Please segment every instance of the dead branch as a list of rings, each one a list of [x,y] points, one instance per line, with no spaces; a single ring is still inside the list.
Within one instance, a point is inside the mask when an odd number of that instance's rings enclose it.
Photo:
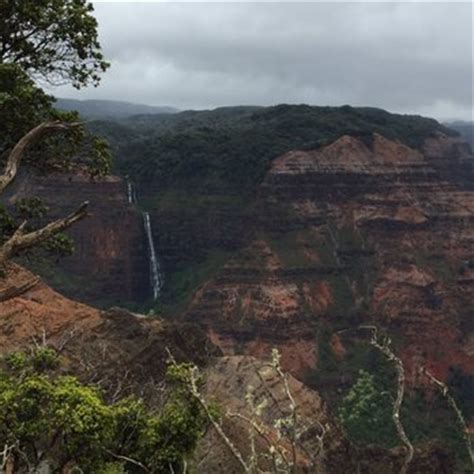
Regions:
[[[145,466],[145,465],[140,462],[136,460],[122,455],[118,455],[104,448],[104,452],[117,459],[128,462],[137,466],[144,470],[145,472],[150,473],[152,472]]]
[[[294,473],[296,472],[297,430],[298,419],[297,410],[297,405],[292,395],[291,391],[289,387],[287,375],[282,371],[280,363],[280,355],[277,349],[272,349],[272,365],[275,370],[282,381],[284,386],[286,396],[289,401],[290,414],[291,424],[291,438],[290,438],[292,453],[292,459],[291,472]]]
[[[404,396],[405,388],[405,378],[404,367],[401,359],[396,356],[390,347],[390,338],[386,338],[381,342],[379,341],[378,330],[376,326],[360,326],[360,329],[369,329],[372,333],[370,344],[372,345],[383,353],[389,361],[394,364],[397,374],[397,396],[393,405],[392,417],[397,431],[398,436],[407,449],[407,453],[404,462],[400,471],[400,474],[406,474],[408,470],[408,467],[413,458],[414,453],[414,449],[412,444],[407,436],[400,418],[400,411]]]
[[[243,469],[243,472],[247,473],[251,473],[251,470],[243,458],[243,456],[228,437],[221,426],[212,414],[206,401],[198,389],[198,368],[194,365],[190,371],[189,385],[186,387],[191,395],[195,398],[202,408],[207,418],[224,443],[229,449],[233,456],[239,463]],[[170,350],[166,348],[170,361],[174,366],[178,365]]]
[[[33,288],[40,282],[40,277],[36,276],[24,283],[18,286],[13,286],[6,289],[0,291],[0,303],[22,295],[28,291]]]
[[[470,436],[468,430],[467,424],[465,420],[462,412],[454,399],[451,395],[449,391],[449,387],[444,383],[438,379],[425,368],[427,367],[421,367],[420,372],[424,375],[439,389],[441,393],[446,399],[448,403],[455,412],[463,433],[463,437],[470,459],[472,467],[474,468],[474,451],[472,445]]]
[[[56,347],[57,354],[61,354],[65,348],[68,343],[75,337],[76,333],[78,330],[77,326],[75,326],[70,330],[66,333],[66,334],[62,336]]]
[[[273,463],[274,472],[277,473],[280,471],[276,461],[276,454],[284,462],[286,466],[290,466],[288,462],[283,451],[278,444],[274,443],[268,434],[264,426],[256,422],[254,418],[249,418],[241,414],[242,413],[227,412],[227,416],[231,418],[237,418],[242,420],[249,424],[250,427],[264,440],[268,447],[271,454],[271,458]]]
[[[85,201],[78,209],[66,217],[49,223],[40,229],[26,233],[24,231],[26,225],[26,221],[21,224],[15,232],[0,248],[0,266],[4,265],[10,258],[22,251],[26,250],[39,244],[56,234],[70,227],[78,221],[84,218],[87,214],[88,201]]]
[[[11,454],[15,447],[15,445],[11,445],[9,446],[6,442],[3,449],[3,450],[0,454],[1,455],[0,472],[6,472],[8,468],[8,465],[12,463],[12,461]]]
[[[0,177],[0,195],[12,183],[16,176],[23,157],[29,148],[45,136],[58,131],[66,131],[82,125],[81,123],[70,123],[58,121],[47,121],[49,122],[44,122],[32,129],[19,140],[13,148],[8,157],[4,172]]]

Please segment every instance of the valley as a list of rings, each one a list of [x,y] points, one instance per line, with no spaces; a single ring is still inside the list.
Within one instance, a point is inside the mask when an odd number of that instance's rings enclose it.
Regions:
[[[244,357],[267,361],[273,347],[280,350],[282,368],[323,398],[333,417],[362,369],[374,374],[378,383],[393,391],[393,370],[371,345],[361,326],[378,327],[391,337],[393,349],[403,361],[408,392],[404,414],[411,438],[422,445],[436,437],[463,459],[462,441],[452,431],[454,420],[447,406],[436,397],[428,379],[420,374],[422,367],[452,385],[470,420],[474,412],[467,388],[474,378],[474,336],[471,317],[474,311],[473,156],[469,145],[452,131],[429,119],[399,116],[374,109],[280,106],[267,109],[241,108],[160,116],[141,116],[127,121],[91,123],[91,128],[108,136],[116,156],[116,174],[91,183],[78,176],[25,176],[12,191],[13,199],[28,193],[43,198],[59,215],[82,199],[90,200],[90,217],[71,229],[76,253],[55,263],[32,263],[30,268],[39,272],[52,287],[73,298],[105,309],[118,305],[172,325],[196,327],[215,349],[232,362]],[[115,140],[114,130],[125,126],[133,140]],[[426,410],[435,403],[435,416],[426,418]]]

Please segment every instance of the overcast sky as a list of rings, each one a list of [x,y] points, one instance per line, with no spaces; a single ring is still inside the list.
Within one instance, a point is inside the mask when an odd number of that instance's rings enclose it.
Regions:
[[[95,14],[99,22],[100,39],[106,56],[112,64],[99,87],[76,91],[68,86],[53,90],[56,96],[87,99],[114,99],[154,105],[170,105],[183,109],[245,104],[305,103],[319,105],[371,105],[398,112],[417,113],[443,119],[472,119],[473,99],[473,3],[409,3],[405,2],[337,3],[215,3],[95,2]]]

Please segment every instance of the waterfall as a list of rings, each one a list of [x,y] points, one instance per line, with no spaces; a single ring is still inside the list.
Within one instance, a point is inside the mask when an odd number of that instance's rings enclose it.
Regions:
[[[127,180],[127,189],[128,203],[131,204],[135,204],[137,203],[137,199],[135,189],[133,185],[130,181]]]
[[[144,225],[147,238],[148,246],[148,250],[150,266],[150,282],[153,295],[153,299],[156,300],[159,295],[161,289],[163,285],[164,281],[160,266],[156,253],[153,238],[150,217],[148,212],[143,212]],[[133,199],[133,192],[132,197]]]
[[[161,289],[164,283],[164,278],[156,252],[153,237],[151,225],[151,220],[148,212],[142,212],[147,242],[150,273],[150,285],[154,301],[158,298]],[[137,205],[138,201],[135,188],[130,180],[126,179],[128,203],[132,205]]]
[[[127,188],[128,202],[129,204],[133,204],[133,186],[131,182],[129,181],[127,181]]]

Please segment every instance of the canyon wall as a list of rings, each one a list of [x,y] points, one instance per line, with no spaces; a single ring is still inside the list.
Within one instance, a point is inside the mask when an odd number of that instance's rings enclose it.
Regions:
[[[281,349],[284,366],[303,380],[318,367],[322,344],[329,345],[334,359],[343,359],[345,352],[344,330],[366,324],[386,327],[402,352],[410,382],[417,383],[419,366],[425,365],[444,379],[450,366],[457,365],[474,373],[474,338],[472,323],[474,292],[474,193],[468,187],[472,174],[472,157],[469,147],[461,139],[440,135],[426,141],[422,149],[416,150],[376,134],[369,145],[346,135],[328,146],[315,151],[293,151],[275,159],[255,199],[252,237],[238,252],[233,254],[215,277],[200,287],[185,312],[185,318],[206,326],[212,339],[227,354],[241,353],[263,356],[275,345]]]
[[[70,229],[68,233],[74,240],[75,251],[72,255],[55,261],[51,259],[33,259],[25,264],[42,274],[53,287],[65,294],[81,301],[103,306],[143,301],[150,297],[149,270],[145,237],[141,213],[128,202],[126,183],[120,178],[113,176],[93,181],[81,174],[67,175],[63,174],[40,176],[30,172],[19,177],[8,199],[10,203],[21,197],[40,197],[49,209],[47,220],[66,216],[85,201],[89,202],[88,210],[89,215]]]
[[[454,364],[473,374],[474,340],[472,322],[474,294],[474,194],[472,190],[472,155],[468,145],[459,138],[440,134],[426,140],[417,150],[375,134],[370,143],[346,135],[320,150],[293,151],[276,158],[261,185],[243,195],[230,188],[198,186],[194,188],[139,189],[140,201],[150,212],[155,243],[165,274],[164,302],[171,299],[167,315],[200,324],[224,353],[263,356],[275,345],[281,349],[284,367],[305,381],[320,369],[323,348],[336,361],[343,360],[348,349],[344,330],[368,323],[387,328],[402,352],[412,384],[418,383],[418,367],[426,365],[442,378]],[[15,188],[15,197],[28,194],[44,198],[55,215],[64,215],[84,200],[89,200],[91,216],[71,230],[76,243],[76,254],[59,262],[50,280],[63,276],[55,287],[82,300],[100,304],[135,302],[142,305],[150,296],[147,250],[140,211],[128,203],[125,182],[113,176],[96,183],[79,176],[23,177]]]

